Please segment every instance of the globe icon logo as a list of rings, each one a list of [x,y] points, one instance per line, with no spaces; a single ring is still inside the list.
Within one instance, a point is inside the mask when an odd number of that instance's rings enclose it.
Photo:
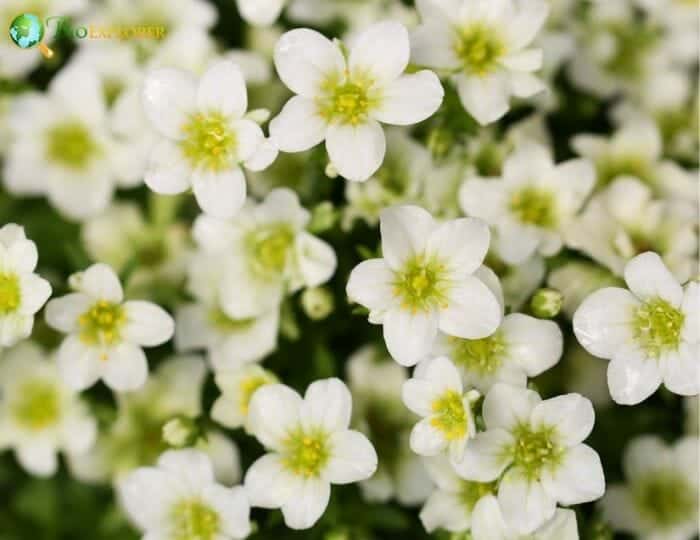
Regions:
[[[39,17],[31,13],[25,13],[19,15],[13,19],[10,25],[9,30],[10,37],[17,46],[23,49],[31,48],[38,45],[41,52],[45,57],[50,58],[54,52],[41,42],[44,36],[44,27]]]

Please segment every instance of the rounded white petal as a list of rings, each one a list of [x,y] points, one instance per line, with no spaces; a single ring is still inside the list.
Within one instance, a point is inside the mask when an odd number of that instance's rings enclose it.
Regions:
[[[351,72],[365,73],[369,72],[374,79],[385,84],[398,78],[404,71],[408,65],[410,54],[410,47],[408,33],[405,27],[400,23],[393,21],[386,21],[373,24],[360,33],[354,41],[349,56],[349,68]]]
[[[538,540],[578,540],[579,538],[576,514],[574,510],[558,508],[552,520],[550,520],[536,532]]]
[[[175,484],[172,477],[164,471],[151,467],[142,467],[130,473],[119,482],[117,487],[120,501],[130,520],[143,530],[158,529],[162,527],[171,509],[170,504],[177,492],[174,488]]]
[[[550,9],[546,2],[538,0],[531,0],[520,5],[520,9],[505,20],[504,30],[510,46],[515,50],[519,50],[528,45],[533,41],[544,24]]]
[[[364,480],[372,476],[377,469],[378,459],[377,454],[371,443],[364,434],[350,429],[332,434],[329,442],[332,449],[331,456],[322,475],[324,479],[334,484],[345,484]]]
[[[629,355],[623,359],[614,358],[608,366],[607,378],[611,396],[616,403],[627,405],[634,405],[643,401],[657,390],[662,381],[662,373],[657,360],[643,357],[641,353],[635,356]]]
[[[627,263],[624,273],[626,283],[631,291],[639,298],[645,301],[656,298],[662,298],[675,307],[679,307],[683,299],[683,290],[679,283],[665,265],[659,255],[653,252],[646,252],[635,257]]]
[[[657,466],[661,464],[668,464],[669,460],[669,448],[661,438],[655,435],[641,435],[631,440],[624,451],[622,462],[623,471],[628,479],[633,479],[642,477]]]
[[[300,96],[293,96],[285,105],[279,115],[272,119],[270,123],[270,136],[279,149],[285,152],[298,152],[307,150],[322,142],[326,138],[327,124],[318,113],[316,104],[310,99]]]
[[[288,500],[281,508],[285,523],[289,528],[297,530],[307,529],[313,526],[318,520],[324,512],[327,507],[330,496],[330,483],[317,478],[310,478],[304,480],[301,484],[301,490]]]
[[[467,215],[478,217],[483,219],[490,224],[494,224],[498,222],[505,210],[505,192],[502,182],[494,179],[489,180],[476,178],[471,178],[466,180],[459,190],[459,198],[460,206]]]
[[[432,425],[432,418],[425,418],[417,423],[411,430],[409,444],[412,451],[421,456],[436,456],[446,448],[448,444],[441,431]]]
[[[479,500],[473,509],[471,531],[474,538],[480,540],[511,540],[512,535],[504,521],[501,512],[497,499],[492,495],[487,495]]]
[[[488,251],[491,235],[487,224],[483,220],[472,218],[462,218],[452,220],[438,226],[428,239],[427,251],[445,260],[450,271],[460,276],[473,273],[481,266]]]
[[[146,76],[142,92],[143,108],[147,117],[156,130],[166,137],[181,140],[184,136],[182,129],[187,120],[187,115],[192,113],[196,103],[197,83],[189,73],[173,68],[161,68],[152,71]]]
[[[439,320],[439,327],[441,331],[449,335],[469,339],[478,339],[486,337],[494,333],[502,322],[502,307],[498,299],[489,288],[480,280],[473,276],[469,275],[462,278],[449,292],[448,306],[440,311]]]
[[[326,147],[330,160],[341,176],[351,181],[364,181],[370,178],[379,168],[383,162],[386,150],[386,142],[383,130],[379,123],[371,119],[364,123],[356,126],[336,124],[329,125],[326,136]]]
[[[41,309],[51,295],[52,290],[49,282],[35,274],[26,274],[20,277],[20,290],[21,304],[18,310],[19,314],[26,315],[33,315]]]
[[[405,261],[415,255],[423,252],[430,236],[435,228],[435,222],[429,212],[418,206],[402,205],[383,209],[380,214],[380,227],[382,243],[382,254],[387,263],[392,270],[400,270]]]
[[[246,472],[244,483],[251,505],[264,508],[277,508],[283,506],[289,500],[297,496],[296,490],[299,485],[298,479],[288,471],[278,454],[266,454],[254,462]]]
[[[698,343],[700,340],[700,283],[692,281],[685,286],[684,292],[684,296],[681,308],[685,318],[682,333],[682,339],[690,343]]]
[[[439,396],[439,392],[431,382],[423,379],[413,378],[404,382],[402,389],[402,399],[407,408],[413,412],[421,416],[429,416],[432,411],[431,407],[434,400]]]
[[[378,310],[387,308],[393,299],[392,288],[393,274],[383,259],[371,259],[362,262],[355,267],[350,274],[346,288],[346,293],[349,299],[362,305],[371,310]]]
[[[98,428],[96,420],[85,410],[80,406],[73,411],[63,420],[61,428],[61,437],[63,446],[69,453],[81,455],[87,452],[94,444],[97,438]]]
[[[101,263],[97,263],[90,267],[81,274],[80,285],[80,290],[95,299],[118,303],[122,302],[123,298],[123,290],[118,277],[112,268],[108,265]]]
[[[483,405],[483,416],[487,429],[501,428],[508,430],[520,423],[529,421],[531,415],[536,406],[541,403],[541,398],[535,391],[523,388],[512,387],[504,384],[495,384],[486,396]]]
[[[237,0],[237,4],[242,18],[250,24],[258,26],[267,26],[273,24],[279,16],[285,4],[285,0]]]
[[[536,481],[532,482],[527,480],[523,473],[516,468],[512,468],[505,474],[499,486],[498,499],[504,520],[508,526],[521,534],[531,533],[554,516],[556,508],[556,501],[544,489],[541,483]]]
[[[101,377],[102,367],[99,357],[99,351],[83,344],[79,337],[70,334],[62,343],[57,351],[56,360],[59,373],[64,383],[69,387],[77,391],[81,391],[93,385]]]
[[[469,514],[456,494],[436,489],[427,500],[420,512],[419,517],[424,527],[429,534],[439,528],[452,532],[461,532],[468,529],[471,522]]]
[[[158,462],[158,467],[168,472],[185,485],[188,491],[195,492],[214,482],[214,470],[210,459],[204,452],[193,449],[185,449],[181,450],[168,450],[159,457]]]
[[[152,347],[164,343],[172,338],[174,331],[174,322],[170,314],[156,304],[144,301],[128,301],[123,305],[126,315],[126,323],[123,330],[123,335],[126,340],[137,345]]]
[[[45,442],[32,442],[18,447],[15,451],[18,460],[25,469],[32,474],[41,477],[47,477],[53,475],[56,471],[58,467],[58,461],[55,448],[51,445]]]
[[[23,274],[33,272],[37,264],[38,258],[38,251],[35,243],[29,240],[23,239],[18,239],[7,246],[5,255],[3,258],[3,264],[8,266],[18,273]]]
[[[224,535],[228,538],[239,539],[245,538],[251,533],[250,514],[250,508],[246,494],[245,489],[241,487],[229,488],[216,484],[212,484],[204,488],[202,495],[203,499],[217,511],[220,521],[220,533]]]
[[[148,376],[148,365],[145,354],[139,346],[128,343],[123,343],[105,352],[107,358],[103,361],[102,372],[102,376],[106,384],[114,390],[120,392],[136,390],[144,385]]]
[[[192,185],[195,197],[199,205],[204,212],[214,217],[224,219],[233,217],[243,206],[246,196],[246,184],[245,177],[241,168],[237,167],[230,170],[219,172],[200,170],[194,172],[192,179]]]
[[[202,111],[216,111],[226,116],[242,117],[247,109],[247,90],[243,75],[237,64],[228,60],[222,60],[212,64],[201,77],[197,91],[197,108]]]
[[[455,69],[459,67],[460,61],[455,53],[453,45],[453,31],[446,17],[427,19],[420,25],[412,30],[410,35],[411,53],[412,62],[417,65],[426,66],[437,69]]]
[[[605,490],[605,482],[603,470],[598,454],[587,445],[581,444],[568,449],[562,461],[554,470],[544,469],[541,479],[543,487],[550,497],[565,506],[593,501],[601,497]]]
[[[640,531],[640,523],[643,519],[636,506],[633,494],[628,487],[620,485],[613,485],[608,487],[605,494],[600,503],[603,517],[616,529],[626,532],[636,533]]]
[[[144,181],[149,188],[158,194],[170,195],[182,193],[190,187],[192,170],[190,164],[186,162],[180,149],[172,140],[164,139],[155,145],[150,154],[146,170],[144,174]]]
[[[88,296],[82,293],[71,293],[59,298],[53,299],[46,305],[45,316],[47,322],[52,328],[65,333],[69,333],[75,331],[78,327],[78,318],[89,309],[92,302]]]
[[[689,396],[698,395],[700,392],[700,363],[698,360],[700,357],[700,344],[696,343],[693,344],[681,343],[677,352],[668,355],[665,362],[663,377],[664,383],[667,388],[676,394]]]
[[[382,102],[378,110],[372,112],[372,116],[381,122],[394,125],[409,125],[418,123],[433,115],[441,105],[444,95],[444,90],[438,78],[433,72],[425,70],[414,74],[402,76],[392,82],[382,91]]]
[[[255,392],[249,404],[249,411],[248,420],[254,434],[263,445],[269,448],[279,449],[286,438],[289,430],[299,422],[302,403],[302,398],[293,390],[285,385],[275,384],[262,387]]]
[[[502,72],[482,77],[461,75],[457,76],[457,82],[458,92],[462,103],[466,110],[482,125],[493,123],[505,115],[509,108],[509,87],[507,77]]]
[[[348,389],[344,382],[336,378],[330,378],[316,381],[307,388],[300,411],[300,417],[301,423],[305,430],[310,431],[321,428],[324,432],[331,433],[337,431],[347,430],[350,422],[352,407],[352,398]]]
[[[572,393],[551,398],[541,402],[533,410],[531,420],[533,426],[556,427],[556,435],[560,443],[567,447],[575,445],[585,440],[592,431],[595,421],[595,413],[591,401],[581,395]]]
[[[496,480],[510,463],[511,459],[505,450],[514,443],[513,437],[506,431],[502,429],[491,429],[478,434],[467,442],[462,460],[453,464],[458,475],[468,480],[482,482],[490,482]]]
[[[422,313],[418,312],[414,314],[409,311],[397,307],[389,310],[385,315],[383,321],[383,333],[387,348],[392,357],[400,364],[406,366],[414,365],[427,356],[434,344],[438,329],[438,316],[436,312]]]
[[[559,362],[563,349],[563,335],[558,325],[552,321],[543,320],[523,314],[516,313],[505,316],[501,329],[507,343],[509,357],[516,361],[525,371],[529,377],[534,377],[547,370]]]
[[[295,242],[296,260],[301,277],[307,287],[315,287],[327,282],[332,276],[335,271],[337,264],[337,260],[334,249],[326,242],[302,230],[297,236]]]

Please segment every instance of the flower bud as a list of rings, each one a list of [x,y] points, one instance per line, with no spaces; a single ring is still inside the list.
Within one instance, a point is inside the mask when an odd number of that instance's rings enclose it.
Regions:
[[[163,425],[162,432],[162,438],[165,443],[174,448],[182,448],[194,445],[200,437],[200,431],[194,419],[184,416],[178,416],[173,418]]]
[[[334,309],[334,299],[331,293],[327,288],[321,287],[308,288],[301,294],[301,304],[304,311],[309,318],[313,320],[321,320],[327,317]]]
[[[556,289],[542,288],[535,292],[532,298],[530,305],[532,312],[536,317],[543,318],[552,318],[558,315],[562,307],[564,295]]]

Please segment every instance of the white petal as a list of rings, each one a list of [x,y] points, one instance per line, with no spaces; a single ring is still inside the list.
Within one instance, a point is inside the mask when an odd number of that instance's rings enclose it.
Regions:
[[[159,457],[158,462],[158,467],[169,473],[185,485],[187,490],[195,493],[214,482],[214,470],[210,459],[205,453],[194,449],[185,449],[181,450],[168,450]]]
[[[42,477],[47,477],[53,475],[56,471],[58,467],[58,462],[55,448],[44,442],[33,442],[30,444],[24,444],[16,449],[16,456],[21,465],[29,472],[34,475]]]
[[[516,53],[510,54],[502,59],[501,63],[510,69],[517,71],[522,71],[529,72],[538,70],[542,65],[543,57],[543,53],[541,49],[527,49],[529,50],[520,51]]]
[[[219,172],[199,170],[194,173],[192,180],[193,191],[198,203],[204,212],[214,217],[224,219],[233,217],[243,206],[246,196],[246,183],[244,174],[239,166],[230,170]]]
[[[459,498],[456,494],[436,489],[427,500],[420,512],[419,517],[424,527],[429,534],[439,528],[452,532],[461,532],[467,530],[470,525],[470,516]]]
[[[145,354],[140,347],[129,343],[123,343],[111,349],[107,354],[109,358],[102,360],[103,364],[102,369],[102,376],[106,384],[115,391],[131,391],[142,387],[145,383],[148,376],[148,366]]]
[[[564,505],[573,505],[592,501],[601,497],[605,490],[605,480],[602,465],[598,454],[591,448],[584,444],[579,444],[567,450],[562,462],[553,470],[545,469],[541,475],[542,484],[546,492],[558,502]]]
[[[191,167],[184,159],[180,148],[170,140],[164,138],[152,149],[144,177],[144,181],[149,188],[159,194],[171,195],[181,193],[189,188],[191,184]]]
[[[457,85],[460,98],[464,107],[482,126],[496,121],[506,114],[509,108],[508,80],[504,74],[497,73],[482,77],[461,75],[457,76]]]
[[[464,276],[459,283],[450,290],[448,302],[448,306],[440,311],[439,322],[439,327],[441,331],[449,335],[469,339],[478,339],[486,337],[494,333],[501,323],[502,317],[502,307],[497,298],[485,284],[474,276]]]
[[[640,355],[636,357],[628,356],[623,359],[613,359],[608,366],[607,377],[611,396],[616,403],[627,405],[636,405],[654,393],[661,383],[662,379],[662,373],[657,360],[645,358]]]
[[[237,4],[242,18],[250,24],[258,26],[268,26],[274,23],[279,16],[285,4],[285,0],[237,0]]]
[[[446,260],[451,271],[461,276],[475,272],[481,265],[487,253],[490,241],[490,232],[486,223],[480,219],[470,218],[462,218],[449,221],[439,226],[429,237],[427,248],[429,253],[438,255],[441,259]]]
[[[483,416],[487,429],[500,428],[510,430],[517,424],[529,421],[532,412],[542,400],[537,393],[529,389],[512,387],[504,384],[495,384],[487,395],[483,404]]]
[[[47,323],[56,330],[66,333],[74,332],[78,327],[78,318],[89,309],[92,302],[88,296],[82,293],[71,293],[62,297],[51,300],[46,306],[45,315]]]
[[[572,393],[551,398],[540,403],[533,409],[531,420],[533,426],[555,427],[557,436],[561,444],[568,447],[580,443],[587,438],[593,428],[595,420],[595,414],[591,401],[580,395]]]
[[[364,181],[368,179],[378,170],[382,163],[386,152],[386,141],[382,127],[374,120],[370,119],[366,123],[355,126],[336,124],[329,126],[326,136],[326,148],[331,162],[335,167],[340,175],[351,181]]]
[[[38,312],[51,295],[52,290],[49,282],[35,274],[26,274],[20,277],[20,290],[21,304],[19,308],[18,313],[22,315],[33,315]]]
[[[301,485],[301,492],[297,493],[282,506],[282,513],[284,517],[285,523],[289,528],[297,530],[310,528],[317,522],[327,507],[330,496],[330,484],[322,480],[315,478],[304,479]]]
[[[254,506],[265,508],[277,508],[282,506],[289,500],[297,496],[295,490],[298,486],[298,481],[288,470],[283,463],[281,457],[276,454],[266,454],[254,462],[247,471],[245,477],[245,486],[250,502]]]
[[[297,236],[295,242],[296,257],[299,271],[306,287],[313,287],[318,286],[328,281],[332,276],[335,271],[337,264],[337,260],[334,249],[328,243],[302,230]]]
[[[383,209],[380,214],[380,227],[382,243],[382,254],[391,269],[400,270],[406,260],[417,254],[422,253],[426,246],[428,239],[435,227],[435,223],[430,213],[418,206],[402,205],[404,206],[395,206]]]
[[[521,534],[527,534],[532,532],[542,525],[554,515],[556,508],[556,501],[546,493],[541,483],[528,481],[522,473],[516,467],[508,471],[502,480],[499,487],[498,499],[505,522],[511,527]]]
[[[164,343],[172,338],[174,331],[174,322],[169,313],[155,304],[143,301],[128,301],[123,305],[126,315],[127,321],[123,330],[124,338],[129,341],[138,345],[152,347]]]
[[[471,531],[475,539],[482,540],[511,540],[512,535],[504,521],[501,512],[497,499],[492,495],[487,495],[479,500],[473,509]]]
[[[220,534],[226,535],[226,538],[240,539],[245,538],[249,535],[251,530],[250,519],[250,508],[244,488],[238,487],[231,489],[225,487],[217,484],[213,484],[204,488],[203,495],[203,499],[208,503],[217,511],[220,521]]]
[[[568,509],[564,509],[558,508],[554,517],[550,520],[536,532],[538,540],[579,540],[577,520],[575,511]]]
[[[466,180],[460,189],[459,194],[459,199],[460,205],[464,212],[469,215],[481,218],[490,224],[496,224],[504,212],[505,198],[505,194],[502,181],[472,178]]]
[[[300,96],[293,96],[285,105],[279,115],[272,119],[270,123],[270,136],[279,149],[286,152],[298,152],[307,150],[322,142],[326,138],[327,124],[318,113],[316,104],[310,99]]]
[[[519,10],[514,14],[505,19],[505,33],[508,38],[509,44],[514,50],[518,50],[530,44],[533,40],[544,24],[550,9],[546,2],[535,0],[531,0],[521,5]]]
[[[639,531],[642,518],[636,506],[633,494],[630,489],[625,486],[619,485],[613,485],[608,487],[604,496],[601,500],[600,504],[603,516],[612,526],[621,531],[636,533]]]
[[[345,430],[333,434],[330,439],[330,444],[333,450],[330,458],[323,473],[323,478],[334,484],[345,484],[364,480],[372,476],[377,468],[378,459],[375,449],[365,435],[359,432],[351,430]]]
[[[62,343],[58,349],[56,359],[59,373],[64,383],[69,387],[77,391],[83,390],[93,385],[100,378],[102,369],[97,350],[86,346],[82,342],[79,337],[70,334]]]
[[[98,263],[91,266],[81,274],[80,289],[95,299],[104,300],[116,303],[122,302],[123,298],[123,292],[121,284],[117,275],[111,267],[102,263]]]
[[[402,399],[407,408],[413,412],[421,416],[429,416],[432,412],[432,404],[435,399],[439,397],[439,389],[430,381],[417,378],[413,378],[404,382],[402,389]],[[429,360],[422,360],[425,362]]]
[[[52,80],[49,86],[49,93],[59,101],[59,106],[62,112],[75,115],[90,124],[96,126],[104,122],[105,114],[105,103],[102,97],[100,82],[97,72],[86,65],[74,64],[61,70],[57,76]]]
[[[244,164],[247,169],[253,171],[262,171],[270,167],[277,158],[279,154],[279,147],[270,139],[264,139],[260,144],[254,154],[247,159],[246,159]]]
[[[402,24],[392,21],[386,21],[373,24],[360,33],[354,41],[349,57],[349,67],[351,72],[370,73],[372,77],[383,83],[395,80],[403,73],[408,64],[410,53],[410,47],[407,29]]]
[[[460,61],[455,53],[453,45],[454,34],[448,20],[444,17],[428,19],[411,31],[410,39],[411,49],[411,59],[414,64],[431,67],[437,69],[455,69],[459,67]]]
[[[276,449],[281,448],[283,442],[286,438],[290,429],[299,422],[302,399],[295,391],[288,387],[280,384],[275,384],[262,387],[254,393],[249,405],[249,423],[256,437],[266,447]]]
[[[426,456],[436,456],[447,447],[448,442],[444,437],[441,431],[432,425],[432,418],[425,418],[417,423],[413,428],[411,432],[409,441],[411,450],[419,455]]]
[[[393,81],[383,90],[381,107],[371,114],[381,122],[394,125],[410,125],[420,122],[433,115],[441,105],[444,95],[444,90],[438,78],[433,72],[425,70],[414,74],[404,75]]]
[[[130,473],[118,482],[118,491],[120,501],[130,519],[142,530],[155,529],[162,527],[170,508],[168,503],[173,500],[174,483],[168,474],[161,470],[151,467],[142,467]]]
[[[665,386],[674,393],[689,396],[698,395],[700,392],[700,362],[697,361],[700,357],[700,345],[697,343],[692,344],[682,343],[676,353],[668,355],[664,368],[664,373],[663,377]]]
[[[432,348],[438,331],[438,317],[436,312],[412,314],[410,311],[399,308],[392,308],[385,314],[383,322],[383,332],[385,341],[390,354],[400,365],[411,366],[425,358]]]
[[[189,74],[181,70],[170,68],[161,68],[150,72],[147,76],[143,84],[142,96],[144,112],[151,123],[161,134],[172,139],[182,139],[184,135],[182,129],[187,120],[187,116],[195,109],[197,88],[195,79]]]
[[[506,451],[514,442],[513,437],[506,431],[502,429],[491,429],[478,434],[467,442],[462,460],[453,464],[458,475],[471,481],[488,482],[496,480],[510,463],[511,458]]]
[[[680,307],[683,297],[683,291],[680,285],[673,275],[664,264],[658,254],[651,252],[647,252],[639,255],[628,262],[625,268],[625,280],[630,290],[638,297],[643,300],[649,300],[655,298],[662,298],[675,307]]]
[[[335,431],[347,430],[350,421],[352,406],[352,399],[348,388],[340,379],[334,378],[315,381],[307,389],[300,411],[300,420],[305,430],[310,431],[321,428],[326,432],[331,433]]]
[[[98,428],[96,420],[85,410],[81,407],[76,407],[76,410],[70,412],[67,418],[64,419],[61,428],[61,436],[63,447],[69,452],[75,454],[84,454],[92,447],[96,440],[97,436]]]
[[[12,269],[21,274],[33,272],[37,264],[38,258],[38,251],[35,243],[29,240],[20,239],[11,243],[6,250],[6,254],[7,260],[2,262],[9,265]]]
[[[529,73],[513,73],[510,77],[510,81],[511,93],[515,96],[521,98],[529,98],[539,93],[544,91],[548,88],[545,82],[539,78]]]
[[[690,343],[698,343],[700,340],[700,283],[691,280],[685,287],[684,292],[684,296],[681,308],[685,318],[682,333],[682,339]]]
[[[317,96],[319,86],[327,77],[343,73],[345,68],[345,61],[339,49],[328,39],[318,32],[309,29],[299,28],[285,33],[276,44],[274,54],[274,63],[280,78],[285,85],[297,94],[313,99]]]
[[[349,277],[346,289],[346,293],[349,299],[362,305],[371,310],[377,310],[387,308],[392,300],[392,282],[395,277],[383,259],[370,259],[358,264],[352,271]]]
[[[507,342],[509,357],[515,360],[525,371],[529,377],[534,377],[555,365],[561,358],[563,347],[563,335],[559,327],[555,322],[544,320],[518,313],[514,313],[505,317],[501,328]]]
[[[197,92],[197,109],[204,111],[216,111],[226,116],[242,117],[247,109],[247,90],[243,75],[239,67],[234,62],[223,60],[215,63],[209,67],[200,80]]]
[[[236,148],[237,162],[244,162],[253,157],[265,140],[262,130],[258,124],[251,120],[244,118],[231,122],[231,129],[235,134],[237,144]]]

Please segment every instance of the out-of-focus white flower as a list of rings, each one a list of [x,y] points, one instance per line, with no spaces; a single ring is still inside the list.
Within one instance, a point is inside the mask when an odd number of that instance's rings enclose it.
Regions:
[[[566,263],[550,272],[547,279],[547,285],[562,292],[564,299],[561,309],[568,318],[572,319],[576,310],[585,298],[597,290],[606,287],[621,285],[623,281],[604,268],[592,262],[574,260]]]
[[[14,195],[46,195],[53,206],[70,219],[81,220],[99,214],[110,204],[116,184],[123,184],[116,161],[117,142],[108,131],[105,103],[100,81],[95,71],[82,64],[62,70],[51,82],[46,94],[28,93],[13,101],[10,119],[13,140],[7,152],[3,175],[6,188]]]
[[[215,381],[222,394],[214,403],[211,412],[211,418],[217,422],[229,428],[245,427],[246,431],[252,433],[254,429],[248,423],[249,404],[255,392],[260,388],[266,385],[278,383],[277,377],[271,372],[255,364],[244,366],[234,370],[219,371],[216,375]]]
[[[554,516],[557,503],[572,505],[595,500],[603,495],[605,486],[603,471],[598,454],[590,447],[582,443],[590,433],[594,424],[594,411],[590,401],[577,394],[568,394],[542,401],[536,392],[499,383],[493,386],[484,400],[482,412],[486,429],[467,443],[463,460],[454,465],[460,477],[474,481],[493,482],[505,472],[498,485],[498,503],[505,522],[515,533],[530,534]]]
[[[31,240],[27,239],[23,228],[15,224],[6,224],[0,230],[0,349],[10,346],[30,335],[33,327],[34,317],[51,295],[51,287],[48,282],[34,273],[38,259],[37,247]]]
[[[470,405],[481,395],[475,391],[464,392],[460,375],[453,363],[446,356],[423,360],[414,371],[413,377],[404,383],[402,393],[405,406],[423,418],[413,428],[410,438],[411,449],[419,455],[434,456],[447,449],[452,461],[459,462],[462,458],[467,440],[476,434],[476,426]]]
[[[584,159],[570,160],[555,166],[546,147],[534,144],[520,146],[504,163],[502,177],[498,179],[468,178],[460,190],[460,202],[465,213],[483,219],[495,228],[498,234],[498,254],[507,263],[516,264],[524,261],[536,251],[546,256],[552,256],[559,252],[562,246],[562,233],[582,206],[595,184],[595,172],[591,163]]]
[[[645,435],[632,440],[625,450],[622,463],[627,482],[610,486],[600,503],[604,516],[614,529],[643,538],[689,540],[697,536],[699,499],[698,478],[698,437],[683,437],[670,446],[657,436]]]
[[[662,42],[660,46],[673,61],[686,67],[693,66],[697,61],[697,46],[700,35],[700,23],[697,16],[697,7],[692,0],[637,0],[638,4],[648,13],[653,23],[662,27],[663,31]]]
[[[194,224],[194,237],[203,252],[221,256],[221,265],[225,269],[218,296],[221,309],[235,320],[256,317],[278,308],[285,294],[290,294],[302,288],[321,285],[330,279],[334,272],[337,264],[335,253],[330,245],[305,230],[310,220],[309,212],[300,205],[296,194],[288,189],[274,189],[261,204],[246,206],[235,219],[225,221],[201,215]]]
[[[247,102],[246,85],[240,68],[231,61],[223,60],[212,65],[197,82],[190,73],[172,68],[155,69],[146,76],[142,94],[145,113],[153,126],[163,138],[152,151],[145,179],[146,184],[155,192],[165,194],[181,193],[191,187],[200,206],[204,212],[220,218],[230,218],[243,206],[246,195],[246,184],[241,165],[254,169],[264,168],[272,161],[258,153],[264,145],[264,136],[258,124],[246,118]]]
[[[241,15],[244,20],[249,23],[258,26],[268,26],[274,23],[278,18],[287,0],[236,0],[237,5]]]
[[[438,224],[426,210],[415,206],[397,206],[383,210],[380,216],[383,258],[364,261],[354,268],[350,275],[346,290],[349,298],[370,309],[369,320],[371,324],[383,324],[384,338],[391,356],[400,364],[410,366],[425,358],[432,348],[439,330],[448,335],[472,339],[486,337],[495,331],[502,319],[502,307],[493,292],[474,274],[479,270],[488,249],[490,237],[488,227],[481,220],[464,218]]]
[[[574,332],[581,345],[594,356],[611,360],[608,369],[608,382],[611,395],[616,402],[629,405],[639,403],[651,395],[663,382],[670,391],[683,395],[697,395],[700,391],[700,367],[697,360],[700,355],[700,323],[698,319],[700,307],[700,284],[692,281],[683,288],[666,267],[658,255],[652,252],[646,252],[634,258],[626,265],[624,273],[628,289],[609,287],[596,291],[580,305],[573,318]]]
[[[202,540],[237,540],[247,537],[252,531],[249,517],[250,507],[243,487],[228,488],[216,482],[211,461],[202,451],[188,450],[168,450],[159,459],[156,467],[143,467],[132,472],[119,483],[118,489],[120,501],[132,522],[145,534],[145,538],[196,538]]]
[[[77,459],[91,448],[95,441],[97,433],[97,423],[92,417],[86,404],[80,401],[76,392],[61,383],[54,363],[46,359],[41,349],[35,344],[28,342],[19,345],[5,353],[0,364],[0,447],[12,447],[20,463],[29,473],[40,476],[48,476],[54,474],[58,467],[57,454],[59,450],[74,455]]]
[[[497,121],[509,110],[511,97],[528,98],[543,90],[545,86],[533,73],[542,67],[542,49],[528,48],[544,24],[548,11],[547,3],[537,0],[530,0],[516,3],[511,0],[462,0],[444,1],[427,0],[416,3],[423,23],[411,34],[412,62],[450,73],[465,109],[482,125]]]
[[[373,475],[377,467],[377,455],[370,441],[360,432],[349,430],[352,402],[350,392],[340,379],[323,379],[310,384],[303,398],[291,388],[280,384],[264,386],[255,393],[250,403],[249,424],[256,437],[270,452],[257,460],[246,472],[245,485],[252,505],[267,508],[281,508],[287,526],[294,529],[307,529],[314,525],[328,506],[331,484],[345,484],[364,480]]]
[[[51,301],[46,307],[46,319],[49,325],[61,332],[68,334],[58,349],[57,361],[60,374],[67,385],[77,390],[82,390],[91,386],[100,379],[116,391],[136,390],[145,383],[148,373],[148,366],[142,346],[153,347],[168,341],[173,336],[174,322],[170,315],[157,305],[143,301],[124,301],[121,283],[112,269],[107,265],[99,263],[70,278],[77,291]]]
[[[275,65],[280,78],[296,95],[288,101],[279,115],[270,122],[270,136],[281,151],[296,152],[307,150],[324,141],[332,164],[344,178],[354,181],[366,181],[380,166],[385,156],[386,140],[380,122],[395,125],[411,125],[426,119],[436,111],[442,102],[444,92],[436,75],[427,69],[411,74],[403,74],[409,62],[410,49],[407,31],[399,22],[381,22],[368,27],[354,41],[346,59],[339,44],[331,41],[318,32],[307,29],[295,29],[281,36],[275,50]]]
[[[565,234],[566,241],[569,246],[586,253],[618,275],[622,275],[626,263],[639,253],[650,250],[658,253],[675,276],[682,283],[698,273],[697,260],[698,241],[697,234],[697,210],[690,201],[653,199],[651,188],[632,177],[623,177],[615,179],[606,189],[591,200],[582,214],[571,222]]]
[[[564,386],[567,391],[580,394],[590,399],[597,408],[602,409],[610,405],[612,401],[606,382],[606,365],[602,362],[598,361],[582,347],[577,343],[571,343],[567,348],[562,361],[564,370],[563,379]]]

